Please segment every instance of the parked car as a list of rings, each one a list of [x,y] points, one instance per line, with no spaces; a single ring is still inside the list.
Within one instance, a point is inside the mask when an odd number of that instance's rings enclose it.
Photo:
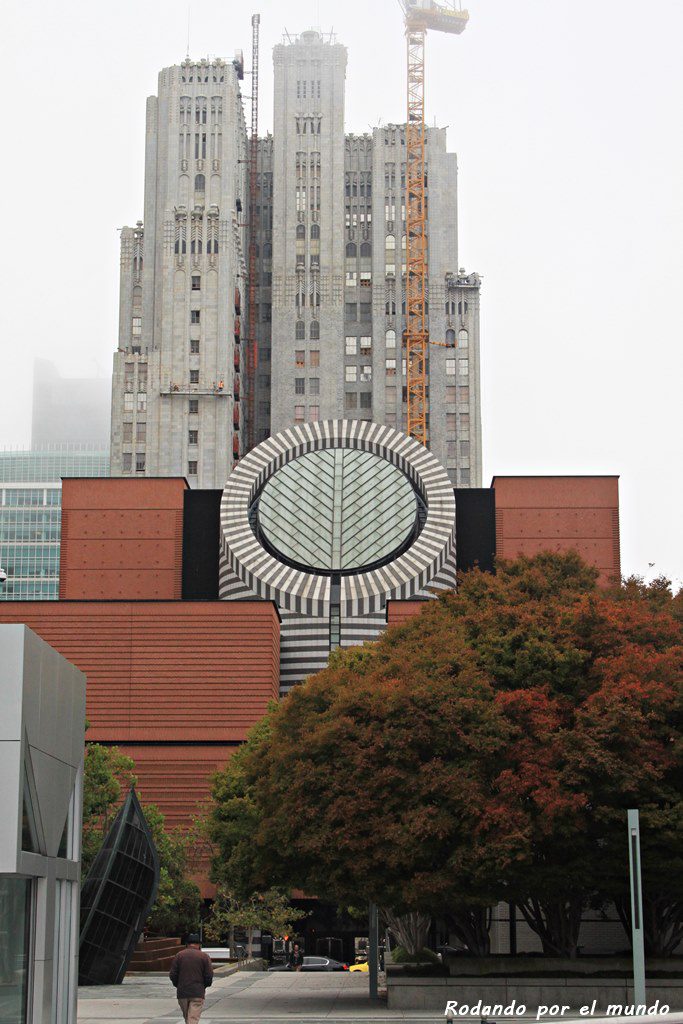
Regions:
[[[369,973],[369,965],[367,961],[364,962],[356,963],[352,965],[348,968],[350,972],[358,972]]]
[[[345,971],[349,970],[348,965],[324,956],[304,956],[303,963],[301,971]]]

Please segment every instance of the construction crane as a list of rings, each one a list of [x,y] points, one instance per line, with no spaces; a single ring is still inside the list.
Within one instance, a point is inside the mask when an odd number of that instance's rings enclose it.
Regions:
[[[425,38],[428,29],[459,35],[465,30],[469,17],[468,12],[433,0],[399,0],[404,13],[407,45],[406,200],[406,356],[407,378],[407,433],[427,446],[427,347],[429,340],[426,313],[428,293],[428,255],[425,156],[426,136],[425,113]]]
[[[258,220],[257,215],[258,105],[259,69],[259,37],[260,15],[255,13],[252,17],[252,76],[251,99],[251,129],[249,159],[249,192],[250,200],[248,230],[248,285],[247,320],[248,326],[247,347],[247,450],[251,450],[255,442],[255,392],[258,357],[256,303],[257,245]]]

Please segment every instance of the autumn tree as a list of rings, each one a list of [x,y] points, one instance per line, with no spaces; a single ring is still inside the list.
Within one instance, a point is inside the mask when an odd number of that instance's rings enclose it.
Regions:
[[[457,592],[427,603],[418,617],[363,648],[334,654],[327,669],[299,687],[272,713],[239,762],[241,793],[248,796],[243,835],[215,834],[225,861],[248,848],[247,875],[265,885],[277,880],[343,902],[374,901],[394,915],[448,912],[476,952],[486,951],[484,908],[502,899],[515,902],[550,954],[575,956],[582,912],[589,898],[611,898],[626,890],[624,825],[627,806],[648,807],[675,837],[680,794],[681,622],[666,584],[648,588],[633,581],[610,592],[597,590],[596,573],[573,554],[544,554],[499,565],[495,576],[475,571],[464,575]],[[666,889],[651,913],[652,930],[675,938],[681,907],[668,879],[674,838],[667,849],[653,843],[653,869]],[[219,783],[216,819],[222,814]]]

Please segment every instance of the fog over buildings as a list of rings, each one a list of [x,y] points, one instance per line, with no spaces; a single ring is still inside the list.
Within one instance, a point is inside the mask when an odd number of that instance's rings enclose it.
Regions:
[[[648,5],[608,0],[590,9],[590,19],[569,17],[566,8],[540,0],[471,0],[470,25],[461,40],[428,36],[428,123],[448,126],[447,152],[457,152],[459,169],[459,242],[468,266],[483,272],[481,371],[484,484],[495,473],[620,472],[623,571],[683,576],[677,510],[681,502],[679,389],[683,316],[677,298],[681,251],[683,145],[677,129],[682,79],[677,43],[683,28],[683,9],[673,0]],[[2,253],[0,445],[29,446],[33,357],[51,359],[64,377],[109,376],[118,330],[119,240],[115,230],[141,216],[145,97],[155,93],[158,70],[182,60],[187,45],[187,4],[127,3],[96,11],[81,1],[69,0],[54,11],[35,1],[9,10],[4,21],[9,79],[20,83],[26,107],[41,110],[41,131],[27,118],[16,123],[15,151],[22,154],[20,197],[16,189],[17,168],[2,167],[6,238]],[[294,34],[315,26],[333,27],[348,53],[345,130],[358,135],[404,119],[405,47],[400,10],[392,0],[371,4],[259,3],[262,35],[261,133],[273,128],[272,50],[287,27]],[[249,50],[251,8],[228,8],[210,0],[191,12],[190,53],[231,59],[237,46]],[[65,104],[79,129],[78,139],[64,128]],[[30,244],[33,258],[29,274],[20,251]],[[97,73],[83,73],[96,60]]]

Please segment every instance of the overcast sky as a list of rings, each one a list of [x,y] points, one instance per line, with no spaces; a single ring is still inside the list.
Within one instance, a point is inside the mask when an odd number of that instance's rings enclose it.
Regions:
[[[470,26],[462,37],[428,36],[428,121],[449,126],[449,148],[459,152],[460,264],[483,275],[482,316],[484,484],[495,474],[620,474],[623,572],[683,578],[681,430],[683,319],[683,134],[681,130],[683,5],[679,0],[597,0],[582,4],[553,0],[470,0]],[[0,164],[5,239],[0,263],[0,446],[29,444],[33,356],[52,358],[66,375],[109,375],[117,330],[118,228],[142,217],[144,98],[155,91],[158,69],[183,60],[187,49],[188,0],[121,0],[108,4],[3,0],[0,27],[5,87],[4,157]],[[261,127],[272,127],[272,48],[286,29],[293,33],[319,25],[348,46],[346,129],[361,133],[382,122],[404,120],[405,63],[402,21],[397,0],[260,0],[257,6],[214,0],[191,0],[190,55],[250,55],[251,13],[260,9],[262,34]]]

